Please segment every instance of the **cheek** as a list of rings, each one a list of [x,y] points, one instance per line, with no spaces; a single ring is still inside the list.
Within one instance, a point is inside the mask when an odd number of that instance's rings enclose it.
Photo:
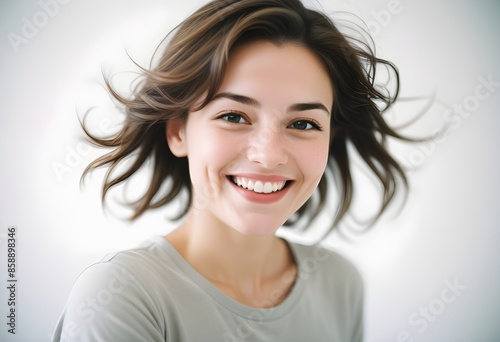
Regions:
[[[209,177],[212,181],[216,181],[214,177],[219,177],[225,170],[230,169],[232,164],[237,160],[238,153],[237,146],[237,142],[229,136],[220,132],[212,132],[210,130],[203,132],[198,132],[191,134],[191,138],[188,145],[188,156],[191,174],[193,178],[201,178]],[[198,182],[194,179],[192,179],[193,183]]]
[[[301,170],[305,177],[309,179],[309,181],[319,182],[325,170],[328,160],[328,152],[329,148],[327,140],[323,141],[324,140],[312,143],[299,146],[295,149],[295,159],[300,166]]]

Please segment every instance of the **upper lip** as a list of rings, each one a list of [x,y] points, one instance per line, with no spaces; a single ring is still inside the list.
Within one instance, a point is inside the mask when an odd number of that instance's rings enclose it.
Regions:
[[[248,179],[257,180],[268,182],[272,182],[287,181],[291,180],[290,178],[281,176],[279,175],[271,175],[252,173],[233,173],[235,174],[230,174],[230,176],[248,178]]]

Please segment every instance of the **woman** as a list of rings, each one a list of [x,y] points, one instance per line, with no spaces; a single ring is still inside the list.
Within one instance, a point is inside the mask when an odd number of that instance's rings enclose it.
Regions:
[[[86,171],[107,165],[103,196],[114,186],[124,182],[151,161],[152,171],[149,189],[132,204],[135,219],[147,211],[179,200],[184,204],[178,228],[166,236],[152,238],[136,249],[115,253],[86,269],[76,281],[52,341],[361,341],[363,334],[363,287],[361,277],[351,263],[335,253],[316,245],[308,246],[290,242],[274,235],[279,227],[313,219],[324,209],[329,192],[338,190],[326,181],[325,172],[332,172],[340,186],[340,206],[331,221],[331,230],[349,208],[353,188],[346,145],[350,142],[380,181],[383,189],[383,211],[394,195],[398,180],[407,181],[401,168],[385,149],[383,142],[387,136],[403,139],[385,123],[381,115],[397,98],[374,86],[376,63],[391,67],[398,82],[398,73],[393,65],[350,43],[324,14],[305,8],[299,0],[228,0],[210,2],[186,19],[175,31],[156,67],[146,70],[141,84],[130,98],[121,97],[108,82],[110,92],[123,106],[126,119],[118,135],[103,139],[87,134],[94,143],[114,150],[90,164]],[[319,200],[310,200],[315,191]]]

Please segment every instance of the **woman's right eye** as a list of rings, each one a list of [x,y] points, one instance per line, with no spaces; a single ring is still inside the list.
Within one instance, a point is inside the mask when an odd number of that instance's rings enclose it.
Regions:
[[[242,115],[234,113],[227,113],[219,116],[218,118],[231,123],[241,124],[242,123],[248,123],[248,122]]]

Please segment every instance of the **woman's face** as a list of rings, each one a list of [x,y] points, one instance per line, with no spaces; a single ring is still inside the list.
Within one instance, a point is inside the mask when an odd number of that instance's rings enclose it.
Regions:
[[[193,200],[190,215],[197,215],[207,224],[225,225],[247,235],[271,235],[307,200],[318,185],[327,164],[330,135],[330,112],[333,102],[333,88],[327,72],[317,57],[304,47],[293,44],[277,46],[267,41],[258,41],[241,45],[230,56],[225,76],[215,99],[201,110],[190,113],[185,124],[169,125],[167,132],[170,149],[178,156],[187,156],[193,188]]]

